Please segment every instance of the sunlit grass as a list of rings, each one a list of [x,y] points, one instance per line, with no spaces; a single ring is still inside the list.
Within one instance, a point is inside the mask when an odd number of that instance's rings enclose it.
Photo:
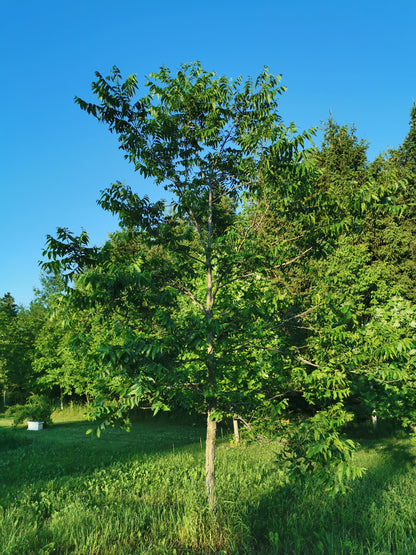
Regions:
[[[8,428],[12,426],[13,422],[14,421],[10,418],[6,418],[8,417],[1,416],[0,419],[0,428],[2,427],[6,427]]]
[[[135,423],[130,434],[111,428],[98,439],[85,433],[91,424],[81,420],[75,408],[55,419],[55,425],[40,432],[2,427],[0,433],[0,554],[59,553],[97,554],[162,553],[212,553],[351,554],[416,553],[416,511],[413,504],[416,494],[415,448],[411,439],[400,435],[366,440],[357,455],[358,463],[368,469],[364,478],[354,483],[346,495],[332,498],[311,480],[300,482],[290,481],[276,464],[273,444],[244,444],[235,448],[226,433],[219,443],[217,458],[218,512],[214,516],[207,511],[204,494],[204,428],[166,417],[154,420],[145,418]]]
[[[52,413],[51,418],[53,423],[76,422],[82,422],[86,420],[86,407],[77,404],[71,403],[65,407],[62,411],[59,407]]]

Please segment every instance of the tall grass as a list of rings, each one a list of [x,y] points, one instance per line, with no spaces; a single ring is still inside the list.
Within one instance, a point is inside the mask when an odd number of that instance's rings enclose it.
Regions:
[[[330,498],[313,481],[292,482],[276,464],[273,444],[244,444],[235,448],[226,433],[219,443],[217,459],[218,511],[214,516],[207,511],[204,493],[204,428],[166,418],[136,421],[130,434],[111,428],[98,439],[85,433],[90,424],[80,421],[79,413],[71,415],[78,422],[71,422],[67,411],[55,425],[40,432],[29,432],[23,429],[0,428],[0,554],[54,553],[101,554],[215,553],[352,554],[416,553],[416,512],[414,501],[416,492],[415,449],[411,439],[397,435],[376,439],[366,439],[358,454],[359,464],[367,467],[367,473],[346,495]]]

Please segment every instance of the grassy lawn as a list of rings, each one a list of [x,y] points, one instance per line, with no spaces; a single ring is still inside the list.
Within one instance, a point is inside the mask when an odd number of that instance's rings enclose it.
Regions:
[[[204,489],[204,427],[174,420],[166,416],[154,419],[145,418],[135,423],[130,434],[113,428],[104,432],[100,439],[85,433],[90,426],[76,410],[55,414],[53,426],[39,432],[11,428],[10,423],[0,418],[0,554],[59,553],[97,554],[164,553],[202,553],[361,554],[416,553],[416,444],[402,433],[383,437],[362,439],[357,462],[368,469],[364,478],[354,483],[348,493],[331,498],[312,481],[291,483],[276,464],[273,444],[245,444],[234,448],[224,431],[219,443],[217,460],[219,508],[216,520],[205,508]]]

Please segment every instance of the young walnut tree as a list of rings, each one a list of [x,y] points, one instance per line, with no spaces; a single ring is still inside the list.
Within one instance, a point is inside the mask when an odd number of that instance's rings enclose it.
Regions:
[[[292,378],[287,341],[287,325],[301,321],[302,311],[284,287],[277,287],[276,275],[284,276],[288,268],[308,256],[316,243],[318,250],[331,223],[323,204],[313,196],[303,151],[308,132],[297,135],[294,126],[284,126],[278,113],[278,98],[284,90],[278,78],[264,69],[256,80],[231,79],[204,71],[199,63],[183,65],[175,76],[165,67],[150,75],[145,84],[146,94],[137,100],[138,82],[134,74],[123,81],[117,67],[105,78],[98,73],[92,89],[99,101],[95,104],[76,98],[80,107],[103,123],[118,137],[119,147],[138,172],[166,190],[172,200],[169,211],[164,201],[153,203],[137,195],[127,186],[118,182],[103,192],[99,204],[119,217],[122,231],[100,250],[88,247],[85,234],[75,237],[65,229],[58,229],[58,239],[48,238],[47,261],[44,266],[55,271],[61,269],[75,279],[76,288],[123,321],[124,345],[102,346],[100,353],[126,380],[121,387],[119,377],[112,376],[112,392],[101,406],[102,412],[119,417],[130,407],[148,400],[156,411],[171,403],[205,411],[207,418],[206,447],[206,491],[210,509],[215,508],[215,451],[217,422],[222,416],[248,413],[253,407],[270,403],[277,412],[286,404],[285,396],[296,381]],[[320,209],[319,226],[315,214]]]

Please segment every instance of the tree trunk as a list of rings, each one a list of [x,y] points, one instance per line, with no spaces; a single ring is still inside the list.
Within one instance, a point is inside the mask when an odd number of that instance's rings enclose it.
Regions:
[[[216,504],[215,481],[215,454],[216,436],[217,422],[211,418],[213,409],[209,409],[207,415],[207,424],[206,447],[206,488],[209,510],[215,510]]]
[[[216,373],[214,357],[214,334],[210,328],[213,316],[213,307],[214,301],[212,287],[212,254],[211,250],[213,205],[213,187],[211,182],[209,186],[208,205],[208,218],[207,241],[205,249],[205,260],[207,272],[207,291],[205,312],[205,316],[207,327],[207,354],[208,386],[211,391],[208,402],[207,419],[206,452],[206,490],[209,509],[214,512],[216,506],[215,479],[215,451],[217,423],[212,417],[216,406],[215,397]]]
[[[372,412],[372,419],[373,429],[375,430],[377,427],[377,414],[375,408]]]
[[[237,418],[233,418],[233,419],[234,439],[236,444],[239,444],[240,440],[239,429],[238,419]]]

